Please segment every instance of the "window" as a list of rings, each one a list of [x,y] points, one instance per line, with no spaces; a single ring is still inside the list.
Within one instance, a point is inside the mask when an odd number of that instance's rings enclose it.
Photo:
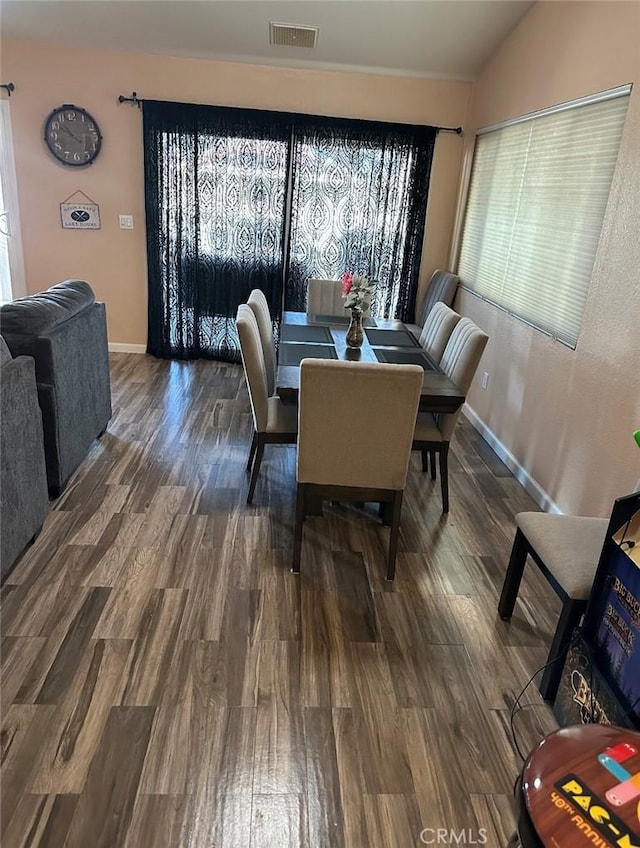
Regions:
[[[608,92],[528,116],[498,127],[481,131],[476,142],[458,269],[463,285],[480,296],[569,345],[576,344],[627,109],[630,86]]]
[[[14,162],[9,110],[9,102],[0,101],[0,302],[6,302],[26,294],[25,285],[17,197],[17,189]]]

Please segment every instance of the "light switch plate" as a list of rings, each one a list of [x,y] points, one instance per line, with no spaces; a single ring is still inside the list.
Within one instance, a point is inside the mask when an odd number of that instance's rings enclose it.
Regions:
[[[125,229],[133,229],[133,215],[126,215],[121,214],[119,217],[119,224],[120,228]]]

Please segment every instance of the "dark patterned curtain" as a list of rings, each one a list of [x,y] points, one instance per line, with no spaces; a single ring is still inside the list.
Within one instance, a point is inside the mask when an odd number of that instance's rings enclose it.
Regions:
[[[285,210],[291,119],[277,113],[151,101],[144,101],[145,188],[149,292],[147,352],[160,357],[188,359],[200,357],[240,361],[235,319],[238,304],[245,301],[253,287],[263,289],[274,316],[280,315],[283,275]]]
[[[338,279],[345,271],[368,274],[378,280],[371,307],[371,315],[413,320],[423,239],[430,173],[436,133],[433,127],[399,125],[318,117],[296,116],[293,141],[291,218],[285,290],[285,309],[304,311],[306,306],[307,279],[312,278]]]
[[[337,278],[346,270],[373,275],[379,282],[372,303],[372,315],[413,318],[424,229],[435,128],[156,101],[144,101],[145,192],[149,291],[147,352],[163,358],[241,360],[235,322],[237,308],[255,287],[263,290],[277,323],[284,303],[286,309],[305,310],[308,277]],[[285,241],[287,196],[290,210],[289,239]]]

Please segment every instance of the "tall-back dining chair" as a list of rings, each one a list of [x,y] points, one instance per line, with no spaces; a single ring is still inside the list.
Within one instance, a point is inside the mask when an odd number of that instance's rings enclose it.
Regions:
[[[308,279],[307,298],[307,313],[312,314],[335,315],[342,315],[346,317],[347,313],[344,307],[344,302],[342,296],[342,283],[340,280],[318,279]]]
[[[459,276],[450,272],[438,269],[433,272],[428,288],[416,316],[416,323],[422,326],[424,326],[431,311],[437,302],[442,302],[449,306],[452,306],[460,280]]]
[[[292,572],[300,571],[303,526],[308,504],[328,499],[380,503],[383,520],[391,525],[386,579],[393,580],[398,542],[402,497],[405,486],[411,450],[414,425],[423,382],[423,370],[419,366],[304,359],[300,367],[299,418],[297,466],[297,493]]]
[[[419,340],[421,345],[429,355],[433,361],[439,364],[452,332],[461,317],[458,313],[442,302],[437,302],[429,314],[421,333]]]
[[[341,316],[348,317],[349,313],[344,306],[344,300],[342,296],[342,280],[308,279],[307,300],[307,314],[315,314]],[[363,310],[363,315],[369,315],[370,306]]]
[[[284,405],[278,397],[269,397],[267,387],[267,377],[262,344],[256,319],[253,311],[247,304],[241,304],[238,308],[236,321],[245,376],[251,405],[254,427],[254,432],[247,465],[247,472],[251,471],[251,475],[246,503],[252,502],[254,492],[264,450],[265,444],[295,444],[297,431],[297,408],[293,405]]]
[[[255,289],[250,293],[247,303],[255,315],[260,335],[264,355],[267,381],[268,396],[274,395],[277,363],[275,344],[273,334],[273,323],[268,303],[264,294],[261,289]]]
[[[436,478],[435,455],[439,454],[443,512],[449,512],[448,469],[448,454],[451,437],[460,413],[460,409],[454,413],[434,415],[430,413],[420,413],[417,418],[413,443],[413,450],[421,450],[423,471],[426,471],[430,461],[432,479]],[[458,321],[452,332],[439,365],[465,395],[466,395],[489,338],[471,319],[464,317]]]

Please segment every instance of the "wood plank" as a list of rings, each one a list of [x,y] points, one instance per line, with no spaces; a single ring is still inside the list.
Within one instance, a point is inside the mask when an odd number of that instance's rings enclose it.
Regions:
[[[265,641],[260,643],[259,676],[258,680],[256,734],[253,785],[253,792],[258,795],[273,794],[303,794],[306,790],[306,764],[303,713],[300,704],[299,679],[299,645],[294,642]]]
[[[330,706],[339,707],[352,706],[349,672],[350,662],[348,655],[348,644],[345,637],[337,592],[302,590],[302,665],[301,669],[302,681],[302,701],[305,706],[314,707]]]
[[[154,707],[142,707],[120,706],[111,709],[98,751],[92,761],[85,787],[79,799],[66,842],[66,848],[85,848],[89,844],[95,848],[111,848],[125,843],[132,817],[136,792],[150,735],[154,712]]]
[[[2,717],[0,736],[0,761],[1,767],[0,778],[0,841],[4,841],[4,833],[18,807],[22,795],[26,794],[35,759],[48,737],[48,732],[55,708],[51,706],[22,705],[14,704]]]
[[[478,831],[475,837],[477,842],[484,838],[484,844],[491,845],[506,845],[516,829],[516,818],[514,812],[514,799],[506,795],[484,794],[470,796],[475,818],[478,823]]]
[[[261,848],[300,848],[300,846],[310,844],[307,833],[306,810],[304,796],[292,794],[267,795],[253,794],[253,811],[251,825],[252,840],[250,845]]]
[[[0,650],[1,666],[0,707],[3,713],[14,701],[32,664],[40,653],[46,641],[45,637],[26,638],[6,636],[2,641]]]
[[[367,837],[367,847],[372,848],[396,848],[396,846],[405,846],[420,845],[420,835],[423,828],[415,795],[393,795],[365,795],[364,800],[364,812]]]
[[[413,784],[407,753],[408,746],[401,732],[400,717],[384,645],[371,643],[352,644],[354,720],[367,794],[412,794]]]
[[[90,763],[98,747],[111,707],[120,700],[124,684],[124,678],[132,643],[124,640],[92,640],[82,658],[78,675],[52,718],[46,743],[41,748],[34,764],[29,791],[35,794],[79,794],[83,789]]]
[[[336,752],[336,761],[338,772],[345,842],[346,846],[367,845],[364,805],[365,780],[363,770],[362,754],[353,709],[332,709],[332,714]]]
[[[197,843],[193,841],[195,826],[192,810],[192,798],[186,795],[147,795],[139,794],[136,799],[130,827],[123,848],[140,848],[147,845],[157,848],[174,848],[191,845],[195,847]]]
[[[174,658],[180,625],[187,598],[187,590],[171,589],[155,589],[152,594],[143,612],[138,635],[134,643],[127,675],[127,682],[122,698],[122,705],[136,706],[155,705],[160,701],[165,678]]]
[[[334,848],[344,845],[344,830],[340,784],[340,778],[337,761],[335,737],[331,710],[327,708],[309,708],[304,711],[307,783],[307,819],[310,844]]]
[[[68,630],[57,654],[49,670],[36,699],[37,704],[54,704],[58,702],[71,685],[79,667],[80,661],[93,634],[95,626],[101,615],[111,590],[104,587],[96,587],[89,590],[84,603]]]
[[[31,848],[36,845],[45,848],[63,848],[65,841],[78,800],[79,795],[36,795],[26,794],[21,796],[18,806],[8,826],[4,839],[4,844],[13,848]]]

